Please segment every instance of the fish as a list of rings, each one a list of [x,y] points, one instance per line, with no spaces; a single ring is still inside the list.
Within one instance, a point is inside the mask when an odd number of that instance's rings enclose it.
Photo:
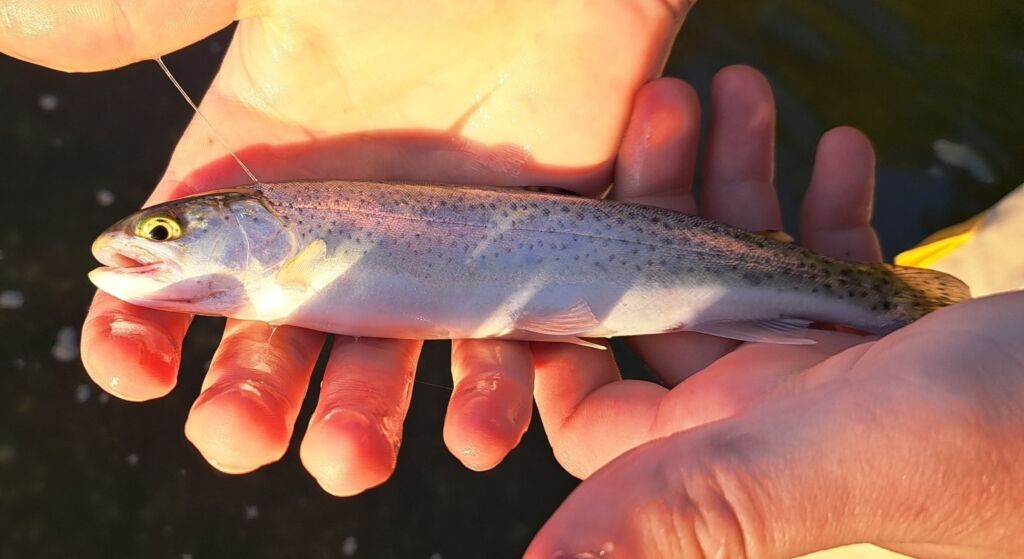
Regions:
[[[812,252],[775,233],[756,233],[664,208],[527,189],[342,180],[256,183],[174,200],[140,210],[109,227],[93,242],[92,253],[103,265],[88,275],[96,287],[128,303],[155,309],[290,325],[343,335],[411,339],[500,339],[565,342],[603,348],[591,339],[692,331],[744,341],[791,344],[813,343],[807,331],[821,324],[840,325],[869,334],[886,335],[935,310],[970,298],[969,287],[953,276],[930,270],[884,264],[842,261]]]

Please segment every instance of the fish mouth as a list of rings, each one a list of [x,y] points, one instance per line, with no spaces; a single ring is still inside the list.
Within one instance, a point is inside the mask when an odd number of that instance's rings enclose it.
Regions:
[[[173,262],[162,256],[132,243],[109,238],[100,238],[93,244],[92,251],[94,256],[103,266],[96,269],[97,272],[137,275],[151,275],[164,269],[177,267]]]

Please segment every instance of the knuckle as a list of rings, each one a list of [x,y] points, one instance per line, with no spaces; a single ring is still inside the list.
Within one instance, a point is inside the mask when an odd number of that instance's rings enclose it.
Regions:
[[[661,540],[661,547],[678,551],[680,557],[735,557],[739,558],[762,555],[757,551],[764,549],[764,524],[751,496],[752,481],[743,472],[741,465],[751,449],[751,442],[746,436],[716,436],[693,455],[701,458],[684,461],[682,467],[669,461],[661,461],[656,468],[656,474],[666,489],[667,499],[660,500],[658,506],[666,509],[652,518],[662,519],[659,524],[649,527],[649,537]]]

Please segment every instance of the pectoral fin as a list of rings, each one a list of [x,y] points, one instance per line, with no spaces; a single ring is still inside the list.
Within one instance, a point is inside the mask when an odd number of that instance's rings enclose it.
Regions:
[[[685,329],[721,337],[752,342],[798,345],[815,344],[814,340],[805,337],[811,322],[807,320],[787,317],[781,317],[772,319],[729,321],[714,321],[688,325]]]
[[[307,289],[317,266],[324,261],[326,253],[326,244],[321,238],[309,244],[282,266],[276,277],[277,281],[281,286],[302,289]]]

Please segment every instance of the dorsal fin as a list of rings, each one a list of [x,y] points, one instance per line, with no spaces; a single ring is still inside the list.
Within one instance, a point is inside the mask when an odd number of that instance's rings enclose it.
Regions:
[[[795,239],[790,235],[784,231],[778,230],[764,230],[756,233],[760,235],[784,243],[791,244],[795,242]]]

